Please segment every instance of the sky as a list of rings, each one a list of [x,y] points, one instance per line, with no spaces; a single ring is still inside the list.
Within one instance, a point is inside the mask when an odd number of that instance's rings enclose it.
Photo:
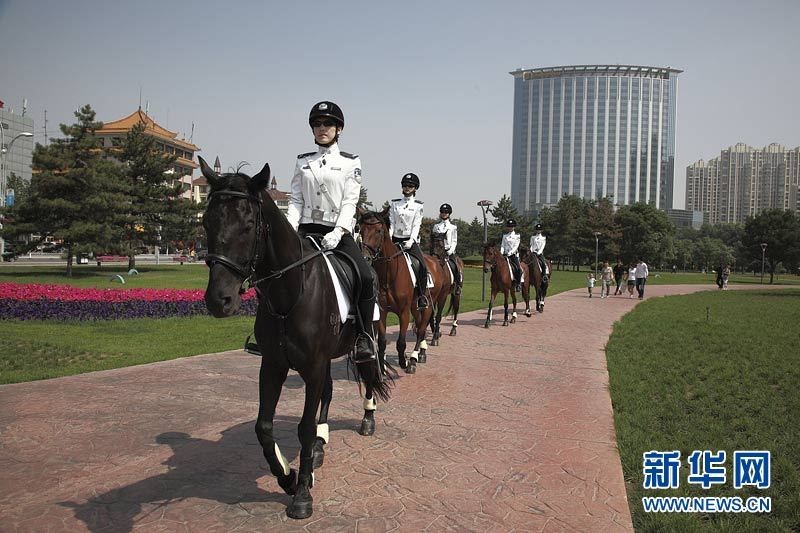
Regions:
[[[59,123],[74,123],[74,109],[89,103],[103,122],[127,117],[141,105],[157,122],[202,148],[199,154],[211,163],[218,156],[225,171],[247,161],[244,171],[253,175],[268,162],[281,190],[288,190],[297,154],[316,150],[307,120],[312,104],[329,99],[342,106],[347,121],[339,147],[360,156],[367,195],[376,207],[400,195],[400,178],[407,172],[416,172],[422,181],[417,197],[425,203],[425,216],[436,217],[440,203],[452,203],[455,218],[483,217],[476,201],[497,200],[511,191],[513,69],[579,64],[627,64],[680,68],[677,115],[675,208],[684,207],[685,167],[700,159],[708,160],[740,141],[759,148],[774,142],[793,148],[800,145],[800,64],[800,2],[793,0],[755,2],[689,1],[538,1],[408,0],[393,2],[339,0],[335,2],[138,0],[134,3],[85,0],[0,0],[0,100],[20,114],[24,98],[35,123],[35,141],[44,143],[46,109],[48,137],[60,136]]]

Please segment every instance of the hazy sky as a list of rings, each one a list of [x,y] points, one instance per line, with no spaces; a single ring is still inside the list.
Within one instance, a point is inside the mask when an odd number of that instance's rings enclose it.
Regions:
[[[349,1],[325,2],[257,1],[166,1],[0,0],[0,99],[19,113],[26,97],[38,142],[44,142],[44,110],[49,137],[58,135],[58,124],[74,122],[73,111],[88,102],[104,122],[124,117],[148,102],[151,117],[169,129],[191,135],[210,164],[218,155],[225,169],[247,160],[251,175],[269,161],[281,189],[287,190],[297,154],[316,149],[306,119],[312,105],[322,99],[334,100],[343,108],[347,123],[339,146],[361,156],[369,198],[377,205],[400,194],[400,177],[407,171],[417,172],[422,182],[418,197],[426,203],[425,215],[435,217],[442,202],[452,203],[455,217],[468,220],[481,213],[475,202],[511,193],[513,69],[578,64],[627,64],[674,67],[685,71],[679,76],[675,207],[683,207],[686,164],[717,156],[722,148],[741,142],[760,147],[776,141],[791,148],[800,145],[800,30],[800,3],[796,0],[755,2],[685,1],[638,2],[602,1]]]

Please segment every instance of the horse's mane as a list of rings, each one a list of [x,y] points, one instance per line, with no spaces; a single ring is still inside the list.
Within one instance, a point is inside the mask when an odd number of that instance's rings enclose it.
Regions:
[[[359,223],[374,223],[375,221],[380,222],[385,224],[388,223],[388,214],[384,212],[367,211],[360,216],[358,220]]]

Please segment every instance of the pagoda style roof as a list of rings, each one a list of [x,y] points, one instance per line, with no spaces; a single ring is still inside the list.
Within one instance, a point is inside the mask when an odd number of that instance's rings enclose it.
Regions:
[[[104,123],[103,127],[95,132],[100,135],[125,134],[138,124],[144,124],[146,133],[165,140],[184,149],[192,151],[200,151],[200,148],[189,142],[177,138],[177,133],[170,131],[156,123],[153,119],[146,114],[140,108],[128,116],[118,120]]]

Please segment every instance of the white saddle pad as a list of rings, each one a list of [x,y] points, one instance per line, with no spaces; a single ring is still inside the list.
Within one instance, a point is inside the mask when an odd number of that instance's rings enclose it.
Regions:
[[[505,257],[505,258],[507,262],[509,270],[513,277],[514,270],[510,262],[510,260],[508,256]],[[520,279],[520,284],[524,283],[524,271],[521,270]]]

